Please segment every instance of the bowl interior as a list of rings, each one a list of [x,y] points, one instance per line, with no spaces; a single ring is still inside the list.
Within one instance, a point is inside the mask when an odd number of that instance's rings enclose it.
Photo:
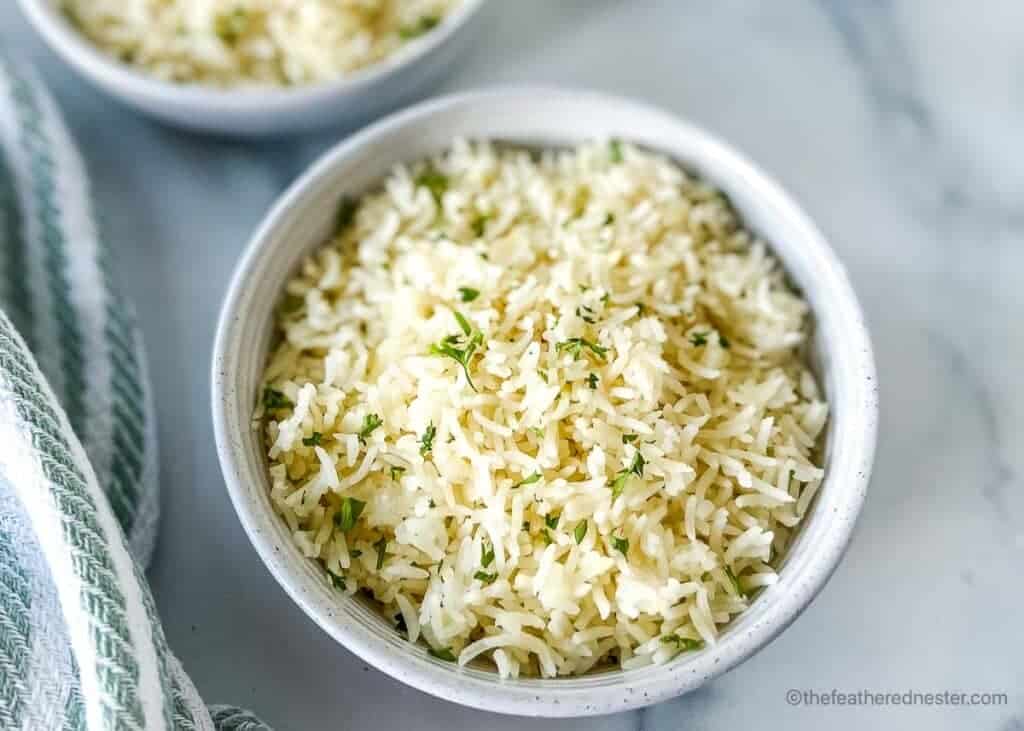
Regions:
[[[786,627],[825,583],[845,547],[864,496],[873,453],[876,413],[873,361],[863,319],[844,272],[814,227],[781,190],[743,159],[701,131],[646,106],[594,94],[546,89],[522,89],[461,95],[424,104],[375,124],[331,151],[287,192],[257,233],[236,273],[223,311],[215,349],[213,406],[220,454],[229,489],[244,526],[267,565],[293,598],[330,634],[373,665],[414,686],[458,702],[503,712],[553,716],[612,712],[653,702],[687,691],[740,662]],[[717,645],[682,655],[666,665],[553,680],[523,679],[500,681],[492,671],[478,667],[461,668],[430,657],[421,646],[408,644],[370,605],[339,597],[318,565],[302,556],[270,504],[264,453],[251,419],[271,338],[273,313],[284,284],[303,258],[323,243],[333,228],[338,201],[376,187],[395,164],[416,160],[448,147],[454,137],[500,140],[530,146],[571,145],[587,139],[620,138],[664,153],[725,191],[749,228],[764,237],[810,303],[815,323],[810,355],[832,407],[825,445],[826,478],[811,510],[782,563],[779,583],[760,592],[750,608],[724,629]]]

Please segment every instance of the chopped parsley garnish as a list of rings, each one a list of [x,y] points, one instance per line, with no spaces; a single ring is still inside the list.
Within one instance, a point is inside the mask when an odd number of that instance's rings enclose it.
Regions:
[[[622,434],[622,442],[625,446],[625,444],[630,444],[636,442],[640,435],[634,434]]]
[[[719,342],[722,348],[729,349],[731,345],[730,341],[723,335],[720,332],[718,335]]]
[[[492,583],[497,579],[498,575],[497,573],[487,573],[483,571],[478,571],[474,574],[474,578],[481,581],[484,585],[488,585]]]
[[[693,345],[697,347],[701,347],[707,345],[708,339],[707,340],[708,333],[704,332],[694,332],[690,337],[690,341]]]
[[[234,45],[248,29],[249,21],[249,16],[244,8],[238,7],[229,13],[224,13],[217,16],[214,21],[214,32],[223,42],[230,45]]]
[[[573,355],[574,359],[578,359],[581,353],[584,348],[588,349],[596,356],[603,360],[606,359],[608,348],[600,346],[584,338],[572,338],[565,341],[559,342],[556,346],[556,352],[568,352]]]
[[[725,572],[733,587],[738,595],[745,598],[747,594],[741,587],[737,577],[730,567],[726,566],[725,568]]]
[[[457,658],[453,653],[451,649],[447,648],[437,649],[430,647],[427,652],[432,656],[438,659],[450,662],[456,662]]]
[[[621,143],[618,139],[614,139],[609,142],[609,159],[612,163],[617,164],[623,162],[623,157]]]
[[[544,518],[545,524],[549,529],[553,530],[557,528],[560,519],[560,515],[550,514]]]
[[[471,227],[474,234],[477,238],[483,237],[486,231],[486,226],[487,222],[491,217],[487,215],[479,214],[471,221]]]
[[[268,410],[274,410],[292,407],[294,404],[285,396],[283,392],[269,388],[265,388],[263,396],[263,405]]]
[[[413,39],[425,34],[437,26],[442,21],[437,15],[427,15],[419,18],[414,24],[403,27],[399,31],[399,35],[402,39],[407,40]]]
[[[314,431],[310,437],[301,439],[304,446],[320,446],[322,441],[322,433]]]
[[[495,554],[493,546],[489,543],[485,542],[481,544],[481,564],[483,568],[487,568],[495,560]]]
[[[432,166],[429,166],[415,178],[416,185],[426,188],[431,194],[437,203],[440,204],[443,194],[447,191],[449,184],[449,179],[443,174],[438,171]]]
[[[304,305],[305,301],[303,297],[291,294],[287,294],[283,299],[279,309],[282,314],[288,315],[297,312]]]
[[[513,485],[513,489],[521,487],[527,485],[534,484],[540,481],[542,477],[541,473],[534,473],[519,482]]]
[[[594,324],[596,321],[593,310],[589,307],[585,305],[581,305],[576,308],[575,312],[576,316],[589,324]]]
[[[420,446],[420,452],[421,456],[425,456],[432,451],[433,445],[433,441],[436,435],[436,428],[431,422],[419,440]]]
[[[645,461],[641,453],[637,450],[629,467],[619,471],[610,485],[612,492],[612,496],[613,500],[621,494],[625,488],[626,483],[631,475],[642,477],[645,465]]]
[[[627,555],[629,547],[629,543],[628,539],[617,537],[613,535],[611,539],[613,549],[620,552],[623,556]]]
[[[606,306],[608,303],[610,299],[610,293],[606,291],[602,296],[600,299],[601,303]]]
[[[458,290],[462,302],[471,302],[477,299],[480,294],[479,290],[467,287],[460,287]]]
[[[366,503],[355,498],[349,497],[343,497],[341,503],[339,510],[335,515],[334,520],[338,528],[344,533],[346,533],[352,530],[365,507]]]
[[[615,219],[615,215],[609,211],[606,215],[603,225],[608,226],[614,223]]]
[[[689,638],[682,638],[675,634],[666,635],[661,638],[662,643],[675,645],[679,651],[694,651],[703,648],[704,644],[703,640],[697,640]]]
[[[387,544],[387,538],[382,537],[372,545],[376,550],[377,555],[376,562],[376,568],[378,571],[382,569],[385,559]]]
[[[544,430],[538,427],[530,427],[529,430],[531,432],[539,439],[543,439],[545,434]]]
[[[336,588],[343,591],[347,589],[346,583],[344,577],[333,574],[329,574],[332,585]]]
[[[349,554],[352,559],[354,559],[359,558],[362,554],[362,550],[358,549],[353,549]]]
[[[585,520],[578,523],[574,531],[574,537],[577,544],[581,543],[586,535],[588,530],[588,522]]]
[[[406,471],[406,467],[395,466],[390,467],[390,474],[392,481],[398,482],[401,478],[402,474]]]
[[[545,529],[542,534],[544,540],[546,545],[551,545],[554,541],[549,531],[550,530]]]
[[[430,347],[430,354],[450,358],[454,360],[462,367],[468,383],[474,391],[478,390],[472,380],[469,370],[471,359],[483,341],[483,332],[474,329],[467,319],[457,311],[452,312],[464,335],[449,335]]]
[[[346,196],[342,198],[339,204],[336,216],[336,233],[339,234],[345,231],[353,222],[358,209],[358,205],[356,201]]]
[[[587,378],[587,382],[590,389],[596,390],[599,381],[598,376],[594,373],[590,373]]]
[[[368,438],[372,433],[383,424],[382,419],[375,413],[365,415],[362,426],[358,435],[359,442],[365,445]]]

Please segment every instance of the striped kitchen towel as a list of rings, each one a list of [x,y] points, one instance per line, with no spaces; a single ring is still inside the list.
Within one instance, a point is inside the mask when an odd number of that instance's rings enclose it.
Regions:
[[[158,509],[155,424],[142,344],[132,310],[113,285],[107,252],[94,224],[85,169],[52,99],[32,72],[0,56],[0,513],[0,729],[231,729],[254,731],[267,728],[247,712],[230,707],[206,707],[167,644],[143,571],[154,544]]]

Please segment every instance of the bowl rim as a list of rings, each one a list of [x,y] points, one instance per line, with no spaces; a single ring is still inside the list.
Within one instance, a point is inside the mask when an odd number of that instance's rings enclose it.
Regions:
[[[850,541],[865,498],[873,463],[878,424],[878,391],[873,352],[864,315],[841,262],[818,229],[783,189],[747,158],[696,125],[649,104],[600,92],[545,85],[511,85],[481,89],[433,98],[388,116],[332,146],[280,196],[248,243],[233,274],[221,310],[214,343],[211,378],[212,411],[217,451],[228,493],[248,537],[272,575],[304,612],[346,649],[397,680],[443,699],[488,711],[525,716],[563,717],[593,715],[629,710],[672,698],[694,689],[743,662],[778,636],[810,604],[836,569]],[[435,115],[454,108],[511,100],[533,105],[540,96],[624,108],[671,125],[673,134],[684,135],[712,151],[705,156],[757,189],[758,207],[779,211],[800,230],[801,242],[809,242],[819,286],[833,288],[829,296],[844,326],[843,355],[851,359],[850,411],[848,472],[826,474],[823,484],[839,480],[831,510],[839,522],[819,535],[813,549],[800,552],[799,564],[779,575],[784,579],[794,576],[794,595],[782,594],[764,603],[764,591],[729,627],[743,620],[743,630],[725,631],[714,646],[641,671],[611,671],[614,686],[599,688],[575,687],[575,679],[536,680],[509,685],[494,675],[483,680],[447,663],[417,658],[412,650],[398,654],[386,652],[358,627],[349,627],[315,601],[309,581],[277,549],[264,529],[280,518],[249,498],[240,478],[246,462],[227,408],[232,381],[225,366],[240,343],[233,337],[247,315],[238,308],[247,291],[249,274],[272,247],[270,238],[293,207],[321,183],[337,175],[363,147],[398,130],[426,123]]]
[[[160,79],[130,65],[118,62],[92,43],[63,17],[54,0],[18,0],[24,15],[50,48],[68,64],[105,88],[128,97],[173,103],[178,106],[199,108],[218,113],[265,113],[317,104],[326,100],[367,89],[419,61],[447,42],[486,4],[487,0],[464,0],[431,31],[406,43],[393,53],[378,61],[335,79],[287,87],[252,85],[221,88],[197,83],[180,84]]]

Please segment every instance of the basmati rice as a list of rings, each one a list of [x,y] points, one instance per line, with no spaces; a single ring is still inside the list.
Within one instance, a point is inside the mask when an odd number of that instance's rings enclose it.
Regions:
[[[614,141],[540,153],[460,140],[433,160],[396,168],[380,190],[342,207],[339,231],[287,285],[277,324],[281,339],[269,359],[258,420],[270,456],[273,503],[307,556],[321,562],[342,592],[368,591],[413,642],[421,637],[440,658],[490,661],[501,675],[573,675],[613,663],[628,669],[661,662],[715,642],[722,625],[749,606],[752,592],[777,581],[776,566],[823,476],[817,452],[829,411],[801,354],[809,329],[807,304],[786,285],[783,271],[764,245],[743,228],[722,195],[657,154]]]
[[[241,85],[298,85],[330,80],[381,61],[410,41],[432,31],[460,0],[60,0],[62,10],[89,40],[109,54],[162,80],[227,87]]]

